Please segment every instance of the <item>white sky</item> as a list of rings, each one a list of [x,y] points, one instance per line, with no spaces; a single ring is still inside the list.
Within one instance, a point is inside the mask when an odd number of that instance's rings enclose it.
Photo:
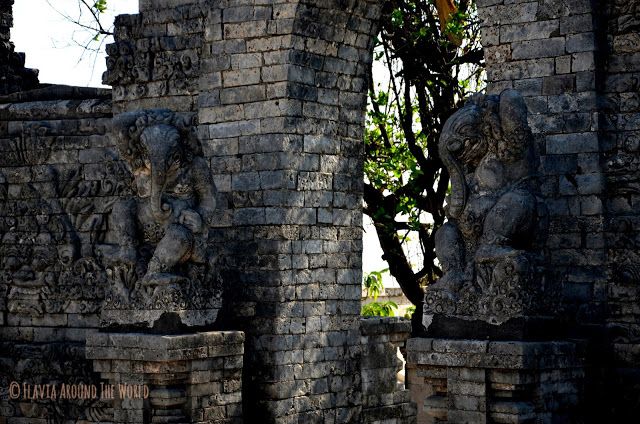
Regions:
[[[104,46],[101,53],[96,54],[83,48],[78,44],[86,44],[93,36],[63,17],[58,11],[75,19],[79,17],[79,0],[16,0],[13,7],[14,23],[12,30],[12,40],[16,46],[16,51],[26,53],[26,66],[40,70],[39,78],[41,83],[54,83],[81,86],[102,86],[101,77],[106,68]],[[108,12],[104,16],[104,22],[112,23],[114,15],[126,13],[138,13],[138,0],[108,0]],[[83,18],[89,18],[88,12],[84,12]],[[92,48],[98,47],[98,43],[91,43]]]
[[[99,53],[88,51],[81,46],[91,39],[92,35],[62,16],[59,12],[66,14],[74,19],[78,19],[78,0],[16,0],[13,8],[14,24],[12,31],[12,40],[16,46],[16,51],[26,53],[26,66],[39,70],[40,83],[52,83],[79,86],[88,86],[97,87],[102,86],[101,77],[106,68],[104,45]],[[363,237],[363,272],[380,271],[388,266],[381,259],[382,253],[375,230],[369,218],[365,216],[364,223],[365,231]],[[108,11],[104,17],[104,22],[112,22],[115,15],[126,13],[138,13],[138,0],[108,0]],[[385,286],[398,286],[385,272]],[[97,43],[92,43],[93,48],[97,47]],[[105,45],[113,40],[107,39]],[[84,17],[89,17],[85,12]]]

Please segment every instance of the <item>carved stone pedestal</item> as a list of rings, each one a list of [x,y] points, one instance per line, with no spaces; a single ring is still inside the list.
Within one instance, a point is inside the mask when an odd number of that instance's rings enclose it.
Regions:
[[[459,340],[420,338],[412,338],[407,343],[407,379],[412,398],[418,405],[418,424],[437,423],[475,424],[490,423],[569,423],[580,422],[577,406],[581,397],[585,371],[581,345],[567,341],[539,342],[502,342],[478,340]]]
[[[198,422],[242,424],[242,377],[244,334],[240,332],[205,332],[196,334],[166,336],[128,333],[96,333],[87,338],[86,357],[93,360],[94,370],[101,373],[101,377],[106,381],[98,390],[99,395],[107,400],[111,397],[113,408],[113,423],[194,423]]]

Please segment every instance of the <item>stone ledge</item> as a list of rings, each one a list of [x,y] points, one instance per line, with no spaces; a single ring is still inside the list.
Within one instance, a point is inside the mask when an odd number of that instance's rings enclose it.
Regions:
[[[440,366],[520,369],[525,368],[545,369],[581,367],[584,353],[582,344],[578,341],[525,342],[513,341],[507,342],[476,340],[459,340],[420,338],[411,338],[407,343],[408,363],[412,365],[425,365]]]
[[[86,354],[88,359],[113,359],[139,361],[168,361],[198,359],[229,356],[242,355],[244,351],[244,332],[205,332],[186,335],[153,335],[133,333],[95,333],[88,335],[86,343]]]
[[[364,336],[385,334],[392,333],[404,333],[411,334],[411,321],[398,317],[387,317],[381,318],[375,317],[377,318],[363,318],[361,321],[361,334]]]
[[[244,332],[202,332],[193,334],[173,335],[152,335],[136,333],[97,333],[87,336],[86,358],[93,360],[93,369],[120,394],[112,400],[113,418],[106,421],[115,424],[131,424],[146,421],[145,416],[152,417],[150,422],[178,422],[182,423],[209,422],[242,423],[242,383]],[[132,398],[122,397],[120,390],[127,390],[128,385],[134,385],[147,392],[143,398],[134,394]]]
[[[111,89],[87,87],[82,87],[63,85],[50,85],[42,84],[40,87],[32,90],[18,92],[2,96],[0,96],[0,104],[51,101],[76,100],[89,100],[94,99],[111,100]]]

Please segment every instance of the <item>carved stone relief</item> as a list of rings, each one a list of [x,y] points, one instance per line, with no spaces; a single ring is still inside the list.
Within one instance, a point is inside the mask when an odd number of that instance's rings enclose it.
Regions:
[[[531,133],[527,123],[527,109],[522,97],[514,90],[507,90],[499,96],[475,96],[446,122],[439,143],[440,155],[451,176],[451,193],[448,199],[447,214],[448,220],[436,234],[436,250],[444,275],[426,291],[424,310],[426,327],[435,313],[471,320],[479,320],[498,325],[536,309],[541,301],[542,276],[540,270],[540,239],[544,237],[546,210],[539,197],[535,172],[537,159],[534,153]]]
[[[54,423],[65,422],[111,422],[113,418],[113,411],[108,402],[97,397],[63,399],[60,390],[61,385],[95,385],[100,388],[100,380],[93,371],[91,362],[84,360],[84,344],[59,343],[29,344],[31,343],[0,342],[0,351],[3,357],[3,367],[0,373],[0,394],[4,399],[8,399],[8,387],[12,381],[24,381],[34,385],[42,382],[58,389],[55,399],[40,397],[21,402],[13,401],[3,401],[0,406],[0,417],[13,417],[24,422],[35,422],[42,421]]]
[[[114,181],[97,184],[77,178],[78,170],[65,171],[47,164],[54,138],[45,136],[50,128],[45,124],[30,123],[23,128],[23,135],[9,141],[9,145],[2,158],[15,167],[13,178],[20,176],[17,170],[29,170],[22,183],[13,185],[10,191],[4,174],[0,179],[3,183],[2,195],[4,199],[0,250],[2,254],[0,278],[0,285],[5,287],[6,299],[5,310],[14,315],[36,317],[51,313],[96,313],[104,296],[106,275],[94,257],[90,242],[98,241],[102,224],[96,211],[91,195],[115,196],[120,190],[123,184]],[[89,240],[83,240],[80,231],[86,236]],[[118,173],[113,171],[113,178],[118,178]]]
[[[106,268],[112,291],[107,296],[102,315],[104,324],[142,324],[150,327],[165,313],[175,313],[182,325],[206,325],[215,320],[220,303],[220,291],[215,288],[218,282],[213,263],[213,258],[207,247],[208,233],[216,201],[216,191],[208,163],[202,156],[202,150],[191,122],[167,110],[149,110],[122,114],[114,119],[114,138],[121,155],[129,165],[133,180],[134,195],[120,199],[113,207],[109,220],[106,242],[98,247],[102,262]]]
[[[2,253],[2,268],[0,272],[0,291],[3,309],[13,316],[40,317],[53,313],[102,313],[104,326],[152,327],[162,316],[176,325],[199,326],[214,323],[221,302],[218,277],[208,245],[208,235],[215,204],[216,191],[208,163],[202,156],[202,150],[190,118],[184,118],[166,110],[153,110],[123,114],[115,118],[113,139],[120,153],[99,164],[102,171],[94,171],[88,176],[82,164],[50,165],[52,152],[61,149],[55,129],[45,122],[24,123],[20,133],[3,142],[0,164],[8,175],[0,175],[0,194],[4,199],[0,224],[0,249]]]
[[[114,86],[114,99],[121,100],[132,96],[136,98],[148,96],[161,96],[190,90],[195,81],[189,82],[199,74],[199,57],[197,50],[176,52],[162,49],[158,46],[161,42],[153,38],[147,40],[139,46],[127,41],[119,41],[107,47],[107,70],[103,76],[103,83]]]

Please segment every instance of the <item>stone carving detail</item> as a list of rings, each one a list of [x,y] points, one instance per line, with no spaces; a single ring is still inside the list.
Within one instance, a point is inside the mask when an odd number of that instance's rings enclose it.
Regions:
[[[47,136],[50,130],[48,126],[37,122],[33,123],[23,123],[21,136],[9,140],[10,149],[3,154],[0,158],[0,166],[14,166],[17,164],[24,166],[30,166],[39,165],[45,163],[51,154],[51,148],[54,138]]]
[[[0,165],[7,174],[0,176],[3,217],[0,221],[0,248],[2,267],[0,274],[1,308],[15,317],[44,318],[46,314],[101,312],[105,325],[131,325],[145,323],[149,327],[166,312],[175,312],[183,325],[206,325],[214,321],[221,302],[218,275],[214,272],[213,257],[208,250],[208,234],[215,205],[216,194],[212,176],[191,122],[166,110],[153,110],[120,115],[114,122],[115,140],[122,158],[114,156],[101,164],[101,171],[93,171],[89,178],[81,166],[49,165],[52,151],[58,151],[62,139],[53,124],[35,121],[23,124],[21,134],[5,141]]]
[[[637,30],[640,23],[640,2],[636,0],[615,0],[607,4],[610,24],[610,30],[614,35],[621,34],[631,34],[638,31]],[[628,46],[632,49],[634,48],[629,44]],[[624,44],[629,41],[627,38]],[[634,37],[638,37],[636,33]]]
[[[542,284],[537,247],[544,232],[545,207],[538,197],[537,181],[535,177],[536,158],[533,149],[531,133],[527,123],[527,109],[522,97],[514,90],[506,90],[499,96],[475,96],[446,122],[439,143],[439,153],[451,176],[451,193],[448,200],[447,221],[436,234],[436,250],[444,275],[432,286],[427,289],[424,308],[426,325],[434,314],[438,314],[499,324],[529,311],[539,304]]]
[[[116,87],[115,98],[124,98],[131,94],[138,98],[146,96],[158,96],[190,90],[190,80],[196,78],[199,73],[199,56],[191,52],[184,52],[164,51],[159,44],[163,42],[156,38],[150,38],[141,46],[136,46],[132,43],[127,41],[119,41],[107,46],[107,70],[103,75],[103,83]]]
[[[145,323],[149,327],[165,312],[176,312],[184,325],[202,325],[214,322],[220,302],[220,291],[215,288],[217,281],[212,256],[207,248],[208,233],[215,207],[216,190],[208,164],[202,156],[202,150],[191,122],[167,110],[148,110],[121,114],[114,119],[114,138],[121,155],[129,165],[134,184],[134,195],[116,201],[111,214],[106,242],[98,247],[112,287],[106,299],[102,316],[106,324],[132,324]]]
[[[3,401],[0,407],[1,417],[14,417],[25,422],[35,422],[42,421],[54,423],[65,422],[113,422],[113,411],[107,401],[94,397],[71,399],[60,398],[60,385],[95,385],[100,388],[100,380],[93,370],[91,362],[84,360],[85,349],[84,344],[64,343],[24,343],[2,340],[0,344],[0,352],[2,352],[3,367],[0,373],[0,395]],[[58,388],[56,400],[45,397],[33,398],[26,402],[5,401],[8,397],[8,386],[13,381],[45,382]]]
[[[125,41],[107,45],[107,70],[103,76],[103,83],[108,85],[123,84],[133,84],[139,82],[146,82],[150,81],[151,58],[149,54],[137,54],[133,44]]]
[[[77,191],[65,193],[70,198],[64,198],[64,184],[50,182],[36,188],[31,184],[24,184],[14,196],[25,201],[9,202],[5,211],[12,215],[4,221],[0,250],[2,261],[2,271],[0,275],[0,284],[7,288],[7,311],[12,314],[35,317],[41,317],[45,314],[70,312],[96,313],[104,296],[104,289],[106,285],[106,274],[93,255],[90,244],[83,244],[77,232],[83,212],[90,216],[96,217],[86,205],[74,214],[71,204],[79,204],[71,199]],[[96,240],[102,223],[92,221],[89,232],[91,240]],[[53,180],[58,180],[62,177],[55,168],[47,166],[45,173]],[[41,195],[47,194],[60,200],[46,199]]]

